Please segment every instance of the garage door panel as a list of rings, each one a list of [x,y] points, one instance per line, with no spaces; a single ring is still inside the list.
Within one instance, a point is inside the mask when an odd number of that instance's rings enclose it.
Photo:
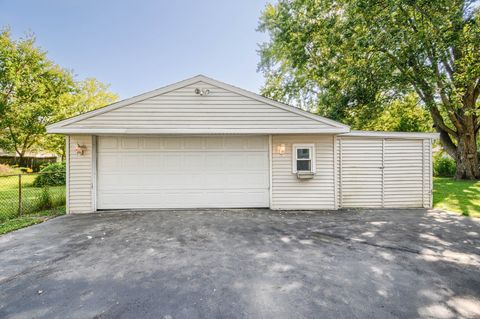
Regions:
[[[117,149],[118,147],[118,139],[115,137],[103,137],[102,140],[102,149],[106,150],[111,149]]]
[[[159,149],[163,146],[162,143],[163,141],[157,138],[153,137],[148,137],[143,139],[145,149],[152,149],[154,150]]]
[[[204,149],[205,139],[201,137],[190,137],[192,138],[184,139],[184,149],[193,149],[191,150],[200,149]]]
[[[265,137],[260,137],[256,136],[258,137],[248,137],[247,142],[247,148],[253,150],[264,150],[266,142],[264,138]]]
[[[235,152],[236,153],[229,153],[224,155],[222,159],[223,167],[221,168],[227,170],[232,171],[241,171],[248,170],[248,166],[246,162],[248,157],[246,154],[238,152],[239,153]]]
[[[121,169],[120,157],[117,155],[111,154],[107,154],[103,156],[98,158],[98,165],[104,167],[110,166],[110,170],[113,171],[120,171]]]
[[[225,179],[225,183],[224,187],[229,188],[241,188],[247,190],[251,188],[251,185],[256,185],[263,188],[268,188],[268,182],[261,173],[255,173],[247,174],[243,173],[234,174],[230,175]]]
[[[130,137],[121,140],[122,144],[122,149],[139,149],[140,147],[140,138],[136,138]]]
[[[268,170],[269,163],[268,158],[265,157],[263,153],[260,153],[256,154],[249,154],[245,162],[249,169],[254,170],[259,170],[261,171]]]
[[[122,157],[121,158],[121,169],[122,171],[135,172],[141,173],[145,165],[144,161],[144,157],[140,158],[137,156],[133,154],[129,154]]]
[[[183,143],[184,139],[179,137],[168,137],[164,139],[164,149],[171,150],[182,149],[183,147]]]
[[[188,155],[190,156],[183,156],[182,158],[183,170],[191,172],[195,172],[202,169],[205,165],[205,157],[203,154],[199,153],[192,153]]]
[[[97,196],[99,209],[132,208],[169,208],[192,207],[269,207],[268,149],[268,140],[266,136],[243,137],[220,137],[215,137],[98,137],[98,167]]]
[[[181,157],[174,153],[164,153],[159,159],[159,165],[158,167],[152,166],[151,168],[151,172],[163,169],[171,171],[176,171],[180,170],[183,166]],[[135,156],[138,157],[142,155],[140,154]]]
[[[211,137],[205,140],[205,148],[210,150],[221,149],[223,148],[223,142],[224,138],[222,137]]]
[[[178,203],[184,201],[187,196],[189,202],[195,202],[195,207],[244,207],[245,197],[247,195],[249,199],[249,203],[254,207],[262,207],[268,194],[265,190],[259,189],[258,191],[252,190],[248,192],[222,190],[217,190],[194,191],[176,190],[168,190],[160,194],[156,191],[148,190],[143,191],[141,194],[135,195],[129,192],[123,192],[120,198],[117,193],[110,194],[106,192],[99,200],[98,205],[105,209],[117,209],[120,204],[124,209],[145,208],[179,208]],[[162,202],[162,206],[158,207],[158,202]]]
[[[145,154],[143,159],[144,161],[144,165],[143,169],[152,171],[151,167],[162,167],[164,166],[164,162],[162,156],[155,154],[147,153],[149,154]]]
[[[247,147],[247,139],[244,137],[232,137],[224,140],[225,142],[226,149],[240,150],[248,148]]]

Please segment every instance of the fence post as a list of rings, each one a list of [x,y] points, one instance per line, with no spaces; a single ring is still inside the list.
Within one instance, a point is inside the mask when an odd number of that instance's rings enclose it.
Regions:
[[[19,201],[18,208],[19,212],[19,216],[23,215],[22,214],[22,175],[20,174],[17,176],[19,177],[18,181],[19,181],[18,187]]]

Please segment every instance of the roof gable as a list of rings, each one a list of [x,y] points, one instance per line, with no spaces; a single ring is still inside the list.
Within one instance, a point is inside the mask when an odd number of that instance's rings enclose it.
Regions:
[[[47,127],[47,131],[51,133],[106,133],[119,134],[123,133],[140,134],[169,134],[174,133],[197,134],[262,133],[343,133],[349,131],[349,127],[340,123],[261,96],[256,94],[200,75],[135,97],[112,104],[103,108],[80,115],[54,124]],[[203,96],[195,93],[195,89],[209,90],[209,94]]]

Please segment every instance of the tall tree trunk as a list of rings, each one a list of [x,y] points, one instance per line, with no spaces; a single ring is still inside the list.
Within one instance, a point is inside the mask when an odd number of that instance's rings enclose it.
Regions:
[[[474,129],[467,126],[467,132],[459,134],[458,139],[456,150],[456,168],[455,179],[475,179],[480,178],[480,171],[478,159],[477,154],[477,134]]]
[[[476,123],[471,116],[464,116],[468,119],[459,123],[459,128],[456,132],[446,127],[438,112],[431,111],[433,121],[434,121],[436,130],[440,133],[440,140],[444,148],[447,152],[456,162],[456,168],[455,179],[480,179],[480,170],[477,152],[477,145],[478,131],[475,131]],[[455,134],[454,139],[451,137]]]
[[[17,159],[18,157],[18,164],[20,167],[24,167],[25,166],[24,163],[25,165],[24,161],[24,157],[25,153],[23,152],[17,152],[18,156]]]

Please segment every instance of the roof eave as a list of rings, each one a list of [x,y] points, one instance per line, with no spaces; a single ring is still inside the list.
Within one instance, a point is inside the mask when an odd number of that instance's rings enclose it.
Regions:
[[[339,136],[356,137],[365,137],[396,138],[419,139],[439,139],[439,133],[412,132],[397,132],[375,131],[352,131],[347,133],[342,134]]]
[[[125,129],[79,128],[70,128],[60,127],[58,128],[48,128],[47,133],[71,135],[78,134],[98,135],[105,134],[130,134],[149,135],[153,134],[157,135],[166,134],[207,134],[205,135],[212,134],[339,134],[349,132],[349,128],[309,128],[291,129],[273,128],[225,129]]]
[[[104,107],[69,118],[47,126],[47,133],[53,133],[57,129],[70,125],[79,121],[99,115],[155,96],[163,94],[182,87],[190,85],[199,81],[205,82],[253,99],[279,108],[289,112],[295,113],[299,115],[313,120],[331,125],[333,128],[342,130],[346,132],[350,131],[350,127],[342,123],[311,113],[289,105],[264,97],[260,95],[234,86],[202,75],[198,75],[191,78],[165,86],[161,88],[127,99],[120,101]]]

